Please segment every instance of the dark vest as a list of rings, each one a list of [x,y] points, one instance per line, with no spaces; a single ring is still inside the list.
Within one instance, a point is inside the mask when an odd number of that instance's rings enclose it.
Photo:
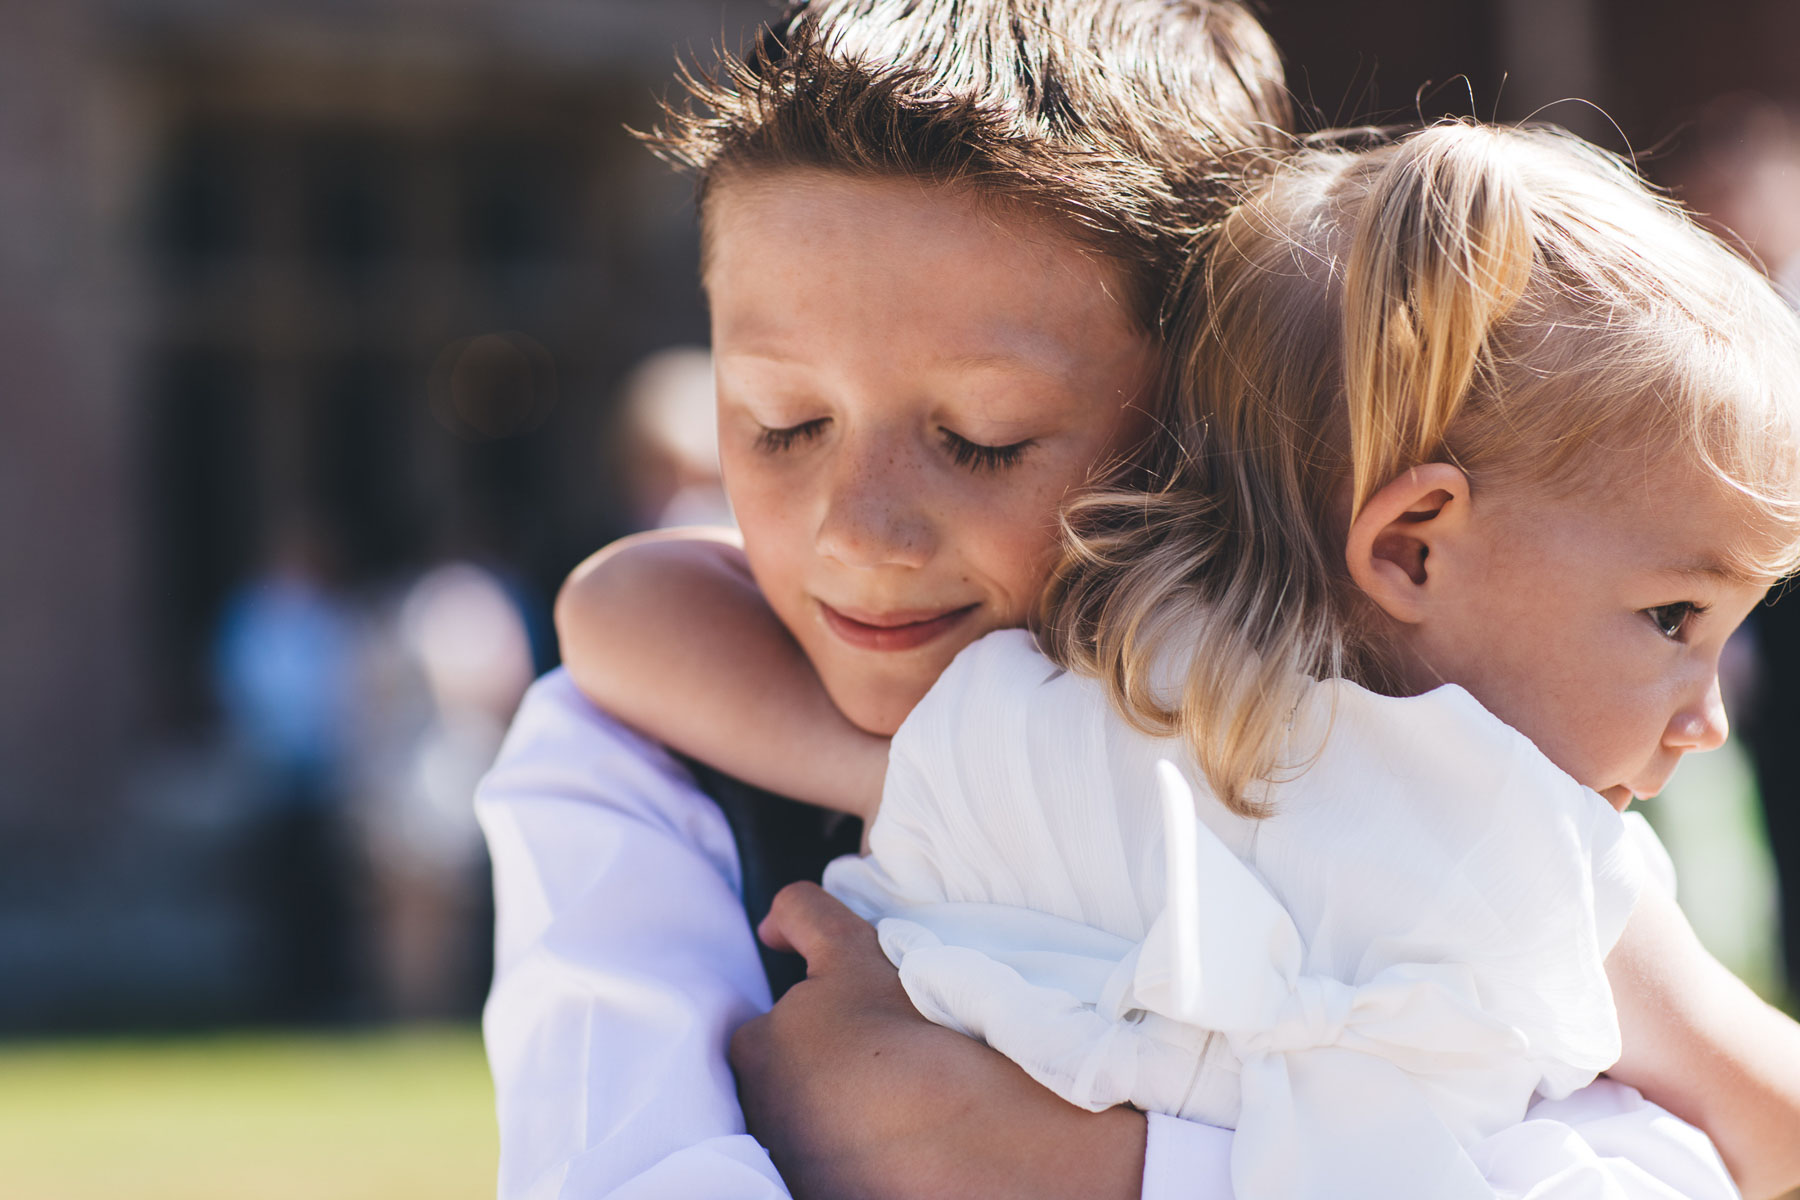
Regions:
[[[717,803],[732,829],[741,867],[743,905],[753,930],[769,912],[774,895],[789,883],[804,880],[818,882],[826,864],[837,857],[859,851],[863,823],[856,818],[792,800],[753,787],[690,759],[683,759],[703,791]],[[763,965],[775,999],[805,976],[805,961],[798,955],[773,951],[759,942]]]

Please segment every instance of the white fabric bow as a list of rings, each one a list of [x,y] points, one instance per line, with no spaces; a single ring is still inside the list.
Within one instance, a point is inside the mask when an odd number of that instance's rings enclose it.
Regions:
[[[1469,969],[1457,963],[1391,963],[1357,984],[1304,970],[1305,947],[1290,914],[1259,878],[1197,818],[1191,791],[1178,769],[1165,761],[1157,766],[1166,832],[1166,904],[1141,946],[1054,916],[991,905],[929,905],[880,922],[881,938],[916,1006],[927,1018],[985,1040],[1069,1101],[1096,1111],[1122,1102],[1180,1115],[1200,1081],[1210,1031],[1224,1036],[1240,1069],[1241,1112],[1232,1163],[1236,1195],[1257,1200],[1354,1200],[1454,1200],[1495,1195],[1463,1148],[1480,1134],[1460,1121],[1456,1103],[1495,1063],[1518,1059],[1526,1047],[1521,1033],[1486,1012]]]

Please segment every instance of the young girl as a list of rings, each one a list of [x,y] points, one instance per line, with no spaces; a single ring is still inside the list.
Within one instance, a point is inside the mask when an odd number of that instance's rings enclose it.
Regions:
[[[1764,282],[1609,159],[1559,134],[1449,125],[1374,150],[1300,153],[1234,210],[1204,258],[1179,384],[1186,425],[1161,450],[1162,492],[1088,497],[1071,510],[1071,548],[1044,625],[1059,671],[1020,633],[996,633],[960,656],[896,735],[867,859],[839,863],[826,883],[873,920],[921,1012],[986,1039],[1066,1098],[1094,1108],[1125,1102],[1237,1127],[1233,1179],[1241,1196],[1485,1196],[1506,1190],[1531,1095],[1562,1096],[1606,1068],[1711,1132],[1746,1187],[1760,1193],[1800,1181],[1800,1030],[1720,975],[1644,878],[1639,848],[1616,810],[1659,789],[1681,755],[1724,739],[1715,668],[1724,639],[1800,552],[1800,329]],[[575,677],[629,715],[630,687],[572,656]],[[723,766],[755,778],[766,744]],[[882,747],[850,738],[833,768]],[[633,635],[671,620],[667,612],[638,614]]]

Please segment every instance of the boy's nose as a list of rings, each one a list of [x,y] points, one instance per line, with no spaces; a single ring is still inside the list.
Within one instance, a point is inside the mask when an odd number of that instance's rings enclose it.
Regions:
[[[885,566],[923,567],[933,551],[933,531],[921,504],[919,472],[901,458],[889,453],[864,456],[839,464],[816,536],[817,550],[823,555],[851,567],[870,568]]]
[[[1665,730],[1663,741],[1666,747],[1683,752],[1711,751],[1723,744],[1729,734],[1729,725],[1718,680],[1714,675],[1704,695],[1694,703],[1684,706],[1672,716]]]

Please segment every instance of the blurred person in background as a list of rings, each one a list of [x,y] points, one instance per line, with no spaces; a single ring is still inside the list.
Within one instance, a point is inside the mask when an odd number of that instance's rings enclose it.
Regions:
[[[1744,249],[1766,271],[1790,303],[1800,304],[1800,114],[1757,96],[1737,95],[1717,99],[1701,114],[1675,172],[1683,199]],[[1800,602],[1789,585],[1753,616],[1757,680],[1743,726],[1753,754],[1769,841],[1779,879],[1782,947],[1790,993],[1800,978],[1800,742],[1795,735],[1800,729]]]
[[[277,532],[265,569],[228,599],[216,633],[214,656],[216,691],[229,736],[248,760],[260,784],[253,791],[248,873],[259,934],[258,1002],[261,1014],[271,1019],[311,1022],[341,1019],[350,989],[349,856],[344,824],[344,799],[356,687],[356,631],[351,608],[336,584],[335,553],[318,523],[296,517]]]
[[[707,349],[678,345],[648,355],[628,374],[622,392],[623,440],[628,458],[626,470],[633,519],[640,529],[653,529],[696,525],[729,526],[735,524],[720,475],[712,356]]]
[[[471,804],[476,783],[491,764],[516,706],[535,673],[526,617],[500,574],[472,561],[453,558],[425,572],[403,591],[397,605],[373,620],[364,647],[370,716],[361,755],[359,820],[369,873],[375,983],[380,1011],[391,1019],[441,1019],[466,1011],[483,990],[487,966],[480,953],[487,936],[485,854]]]

